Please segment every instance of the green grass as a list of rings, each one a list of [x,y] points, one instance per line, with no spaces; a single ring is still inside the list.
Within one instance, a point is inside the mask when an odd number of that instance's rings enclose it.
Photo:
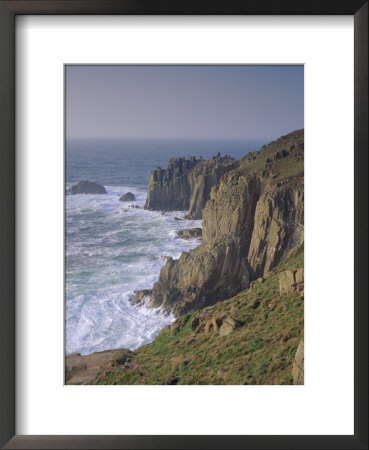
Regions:
[[[304,172],[304,150],[298,146],[304,142],[304,134],[302,130],[299,130],[270,143],[259,150],[248,154],[240,160],[240,166],[231,173],[236,173],[240,175],[252,175],[256,173],[260,173],[265,170],[269,170],[273,173],[271,185],[277,185],[287,179],[302,176]],[[274,160],[275,154],[283,149],[288,150],[288,155],[278,160]],[[295,146],[291,151],[291,145]],[[272,161],[269,163],[266,161]]]
[[[209,334],[193,331],[190,324],[195,313],[181,316],[169,327],[163,329],[153,342],[138,349],[133,355],[128,367],[114,369],[101,375],[95,380],[93,384],[166,384],[176,377],[178,384],[292,384],[292,364],[297,347],[303,335],[304,319],[304,298],[298,292],[279,297],[279,289],[278,272],[304,266],[304,253],[303,247],[271,272],[264,282],[251,289],[240,292],[237,296],[214,305],[210,310],[213,315],[225,311],[230,311],[233,318],[242,324],[239,328],[235,328],[229,335],[223,337],[214,332]]]

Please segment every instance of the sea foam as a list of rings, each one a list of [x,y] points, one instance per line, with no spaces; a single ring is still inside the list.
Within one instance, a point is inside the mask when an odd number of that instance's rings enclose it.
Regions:
[[[107,195],[67,195],[66,200],[66,354],[77,352],[84,354],[107,349],[124,347],[133,349],[152,341],[160,329],[174,320],[173,316],[164,314],[160,309],[153,309],[144,305],[140,307],[131,305],[129,299],[134,290],[151,288],[168,256],[178,258],[183,251],[187,251],[200,244],[197,239],[183,240],[176,237],[176,230],[197,227],[201,227],[201,221],[185,220],[183,212],[162,213],[143,209],[146,198],[146,191],[133,186],[106,186]],[[131,191],[136,197],[136,201],[122,202],[118,196]],[[140,208],[128,207],[133,204]],[[175,221],[175,217],[183,219]]]

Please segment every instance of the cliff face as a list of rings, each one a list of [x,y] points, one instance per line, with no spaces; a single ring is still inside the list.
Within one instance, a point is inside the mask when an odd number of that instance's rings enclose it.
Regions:
[[[227,176],[221,183],[213,188],[210,199],[203,212],[203,239],[204,243],[216,240],[227,234],[231,233],[238,237],[251,236],[254,225],[254,218],[256,206],[260,195],[262,180],[256,175],[249,177],[232,173]]]
[[[211,188],[219,182],[222,175],[238,166],[239,162],[227,157],[221,158],[219,156],[206,161],[202,160],[197,160],[192,156],[188,161],[184,158],[171,158],[166,169],[157,168],[151,172],[149,182],[147,199],[145,205],[145,209],[166,211],[173,210],[188,210],[188,217],[192,219],[201,219],[202,215],[202,211],[207,201],[210,197]]]
[[[150,305],[155,306],[162,306],[178,315],[199,309],[225,299],[248,287],[251,281],[264,276],[302,245],[304,238],[303,132],[299,130],[276,141],[249,155],[228,173],[223,173],[218,183],[214,183],[202,213],[203,219],[202,245],[191,251],[183,253],[178,260],[168,259],[166,265],[161,270],[158,282],[154,285]],[[196,172],[197,166],[191,172],[195,185],[195,173],[199,173],[198,183],[199,189],[204,178],[204,171]]]
[[[248,254],[248,260],[255,273],[256,277],[264,276],[268,273],[304,242],[304,192],[303,177],[292,180],[276,190],[268,190],[260,196],[255,212],[255,224],[251,238]]]
[[[161,270],[158,282],[154,284],[150,304],[154,307],[161,306],[165,309],[173,312],[176,316],[191,311],[213,304],[222,299],[228,298],[240,290],[249,287],[250,276],[249,269],[242,240],[238,237],[232,234],[210,243],[204,244],[188,252],[184,252],[178,260],[168,259],[166,264]]]
[[[191,219],[202,219],[202,212],[207,202],[210,198],[211,189],[219,183],[223,175],[239,166],[239,162],[228,158],[220,158],[218,157],[199,164],[190,172],[188,176],[190,188],[190,199],[187,217]]]

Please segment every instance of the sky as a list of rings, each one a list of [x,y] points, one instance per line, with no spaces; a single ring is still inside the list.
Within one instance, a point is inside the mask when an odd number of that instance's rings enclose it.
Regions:
[[[110,138],[233,139],[274,139],[293,130],[304,128],[304,66],[242,65],[193,66],[187,65],[140,65],[67,65],[66,70],[66,138]]]

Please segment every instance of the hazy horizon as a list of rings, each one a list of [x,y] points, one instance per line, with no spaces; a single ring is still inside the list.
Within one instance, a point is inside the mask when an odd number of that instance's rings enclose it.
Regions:
[[[219,137],[215,138],[211,136],[209,137],[196,137],[180,136],[176,137],[158,136],[146,136],[144,137],[138,136],[139,137],[133,136],[76,136],[67,136],[67,140],[113,140],[115,141],[120,140],[124,140],[161,141],[181,141],[179,140],[188,141],[233,141],[237,142],[248,141],[258,141],[265,140],[265,138],[240,138],[224,137],[226,138]],[[287,134],[296,130],[291,130],[290,132],[284,133]]]
[[[290,132],[304,127],[304,67],[300,65],[283,66],[269,65],[265,66],[251,65],[217,65],[211,66],[193,65],[66,65],[66,139],[88,139],[199,140],[270,141]]]

